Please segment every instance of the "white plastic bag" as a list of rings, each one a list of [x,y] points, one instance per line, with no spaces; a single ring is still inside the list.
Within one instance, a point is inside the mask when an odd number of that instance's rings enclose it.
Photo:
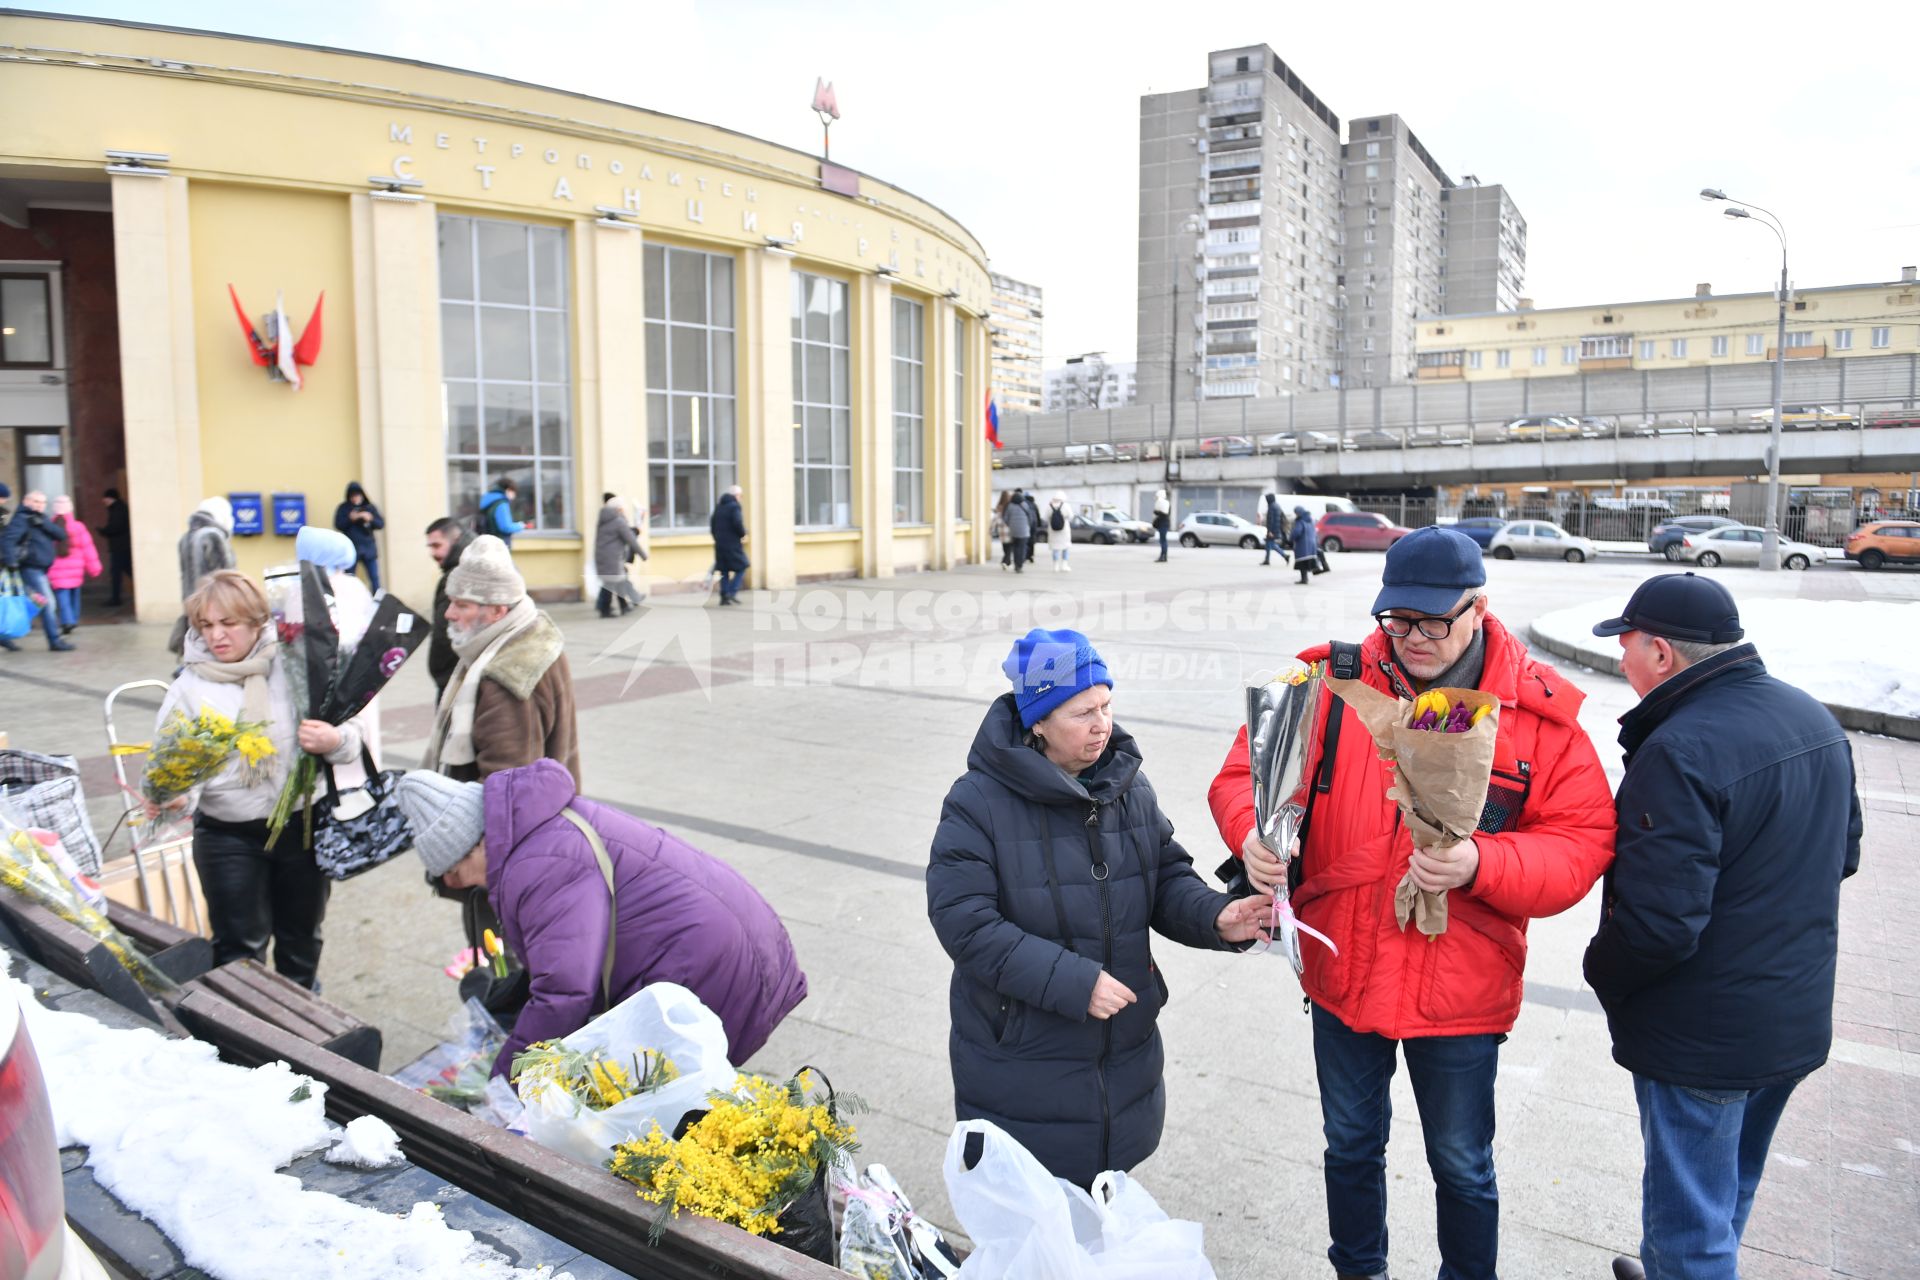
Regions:
[[[959,1277],[1004,1280],[1214,1280],[1214,1272],[1203,1251],[1200,1224],[1169,1219],[1147,1192],[1123,1172],[1106,1172],[1095,1183],[1096,1196],[1050,1175],[1023,1146],[988,1121],[974,1120],[957,1123],[949,1142],[944,1172],[954,1213],[976,1247],[959,1270]],[[965,1167],[964,1154],[969,1135],[981,1136],[981,1156],[971,1169]]]
[[[552,1081],[532,1084],[522,1089],[527,1135],[544,1147],[589,1165],[602,1168],[611,1158],[614,1145],[646,1136],[655,1123],[670,1136],[687,1112],[706,1109],[709,1092],[732,1088],[736,1073],[727,1059],[728,1043],[723,1023],[691,991],[675,983],[657,983],[645,987],[560,1042],[583,1053],[597,1048],[621,1062],[645,1049],[666,1055],[678,1069],[678,1078],[663,1087],[598,1111],[585,1107]]]

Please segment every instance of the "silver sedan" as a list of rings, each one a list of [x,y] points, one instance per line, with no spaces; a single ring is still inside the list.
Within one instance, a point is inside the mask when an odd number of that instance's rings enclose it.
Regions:
[[[1258,549],[1264,544],[1265,532],[1261,527],[1237,515],[1223,512],[1197,512],[1183,519],[1178,528],[1178,540],[1183,547],[1194,548],[1204,545],[1235,545],[1248,549]]]

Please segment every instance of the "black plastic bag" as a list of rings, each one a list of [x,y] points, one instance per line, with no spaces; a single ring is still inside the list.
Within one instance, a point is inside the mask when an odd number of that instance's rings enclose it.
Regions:
[[[837,1264],[834,1229],[830,1210],[826,1163],[822,1161],[808,1190],[782,1210],[778,1218],[779,1230],[769,1238],[789,1249],[832,1266]]]

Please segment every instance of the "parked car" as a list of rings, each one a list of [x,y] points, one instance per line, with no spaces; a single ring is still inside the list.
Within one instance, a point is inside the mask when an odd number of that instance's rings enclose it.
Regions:
[[[45,1277],[49,1280],[105,1280],[105,1270],[66,1224],[61,1160],[45,1079],[15,996],[9,990],[0,992],[0,1260],[8,1276]]]
[[[1491,553],[1496,559],[1509,560],[1519,557],[1544,557],[1579,563],[1596,557],[1597,551],[1593,542],[1584,536],[1573,534],[1553,522],[1521,520],[1508,523],[1492,537],[1488,545]]]
[[[1858,425],[1858,416],[1829,406],[1813,405],[1783,405],[1781,419],[1783,427],[1800,427],[1849,426]],[[1772,424],[1772,409],[1768,408],[1752,414],[1751,418],[1753,422]]]
[[[1205,545],[1235,545],[1248,549],[1257,549],[1263,545],[1265,534],[1262,528],[1235,514],[1220,512],[1197,512],[1186,517],[1178,527],[1178,540],[1183,547],[1196,548]]]
[[[1702,567],[1713,567],[1721,564],[1757,566],[1760,562],[1764,530],[1755,526],[1734,525],[1687,537],[1684,558]],[[1824,564],[1828,557],[1827,549],[1783,537],[1778,538],[1778,551],[1782,568],[1804,570],[1815,564]]]
[[[1856,561],[1863,569],[1876,570],[1888,564],[1920,563],[1920,521],[1876,521],[1861,526],[1848,536],[1843,553],[1846,559]]]
[[[1200,440],[1197,447],[1197,452],[1200,456],[1215,457],[1238,456],[1249,456],[1255,453],[1254,443],[1249,437],[1234,435],[1207,438]]]
[[[1581,436],[1585,438],[1598,438],[1612,436],[1617,432],[1617,425],[1615,421],[1592,416],[1581,416],[1574,419],[1580,431]]]
[[[1315,529],[1320,548],[1330,552],[1346,550],[1385,550],[1412,530],[1389,522],[1384,516],[1367,512],[1327,512],[1316,521]]]
[[[1099,503],[1083,509],[1086,516],[1114,533],[1117,541],[1129,540],[1141,543],[1151,541],[1155,535],[1151,524],[1146,521],[1134,518],[1118,507]]]
[[[1572,416],[1561,414],[1530,415],[1513,418],[1505,424],[1505,437],[1514,440],[1559,439],[1578,438],[1583,434],[1580,420]]]
[[[1632,434],[1639,437],[1701,436],[1714,436],[1718,433],[1713,427],[1684,421],[1662,420],[1653,420],[1641,424],[1633,429]]]
[[[1692,515],[1667,520],[1655,526],[1649,535],[1648,548],[1650,552],[1663,555],[1670,561],[1678,562],[1686,558],[1684,543],[1689,534],[1704,534],[1718,528],[1737,526],[1740,522],[1725,517],[1709,515]]]
[[[1294,518],[1292,512],[1303,506],[1314,519],[1329,512],[1354,512],[1359,510],[1350,499],[1338,496],[1317,494],[1279,493],[1275,497],[1290,522]]]
[[[1483,550],[1487,548],[1494,536],[1510,522],[1503,517],[1470,517],[1458,520],[1450,527],[1472,538]]]
[[[1259,437],[1258,442],[1259,451],[1263,453],[1284,453],[1338,451],[1344,446],[1338,432],[1309,431],[1279,432]]]
[[[1132,445],[1113,445],[1096,442],[1086,443],[1071,443],[1063,446],[1063,460],[1068,463],[1080,463],[1126,461],[1133,460],[1134,453]]]

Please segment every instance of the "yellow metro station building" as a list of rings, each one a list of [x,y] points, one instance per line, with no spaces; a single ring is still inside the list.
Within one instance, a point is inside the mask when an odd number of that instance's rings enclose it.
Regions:
[[[253,573],[293,557],[286,521],[329,525],[347,482],[358,480],[385,514],[381,565],[388,585],[418,607],[430,600],[436,568],[420,546],[425,525],[443,515],[467,516],[498,477],[517,482],[515,560],[544,599],[581,590],[604,491],[634,500],[658,580],[699,580],[711,561],[708,514],[728,485],[742,485],[754,587],[946,567],[984,557],[989,479],[985,444],[987,263],[979,242],[941,209],[882,181],[718,126],[473,73],[393,59],[209,33],[15,13],[0,18],[0,481],[71,495],[82,519],[99,528],[102,490],[117,486],[131,505],[136,608],[142,620],[172,618],[180,600],[175,542],[203,497],[241,494],[240,567]],[[279,350],[281,318],[307,365]]]

